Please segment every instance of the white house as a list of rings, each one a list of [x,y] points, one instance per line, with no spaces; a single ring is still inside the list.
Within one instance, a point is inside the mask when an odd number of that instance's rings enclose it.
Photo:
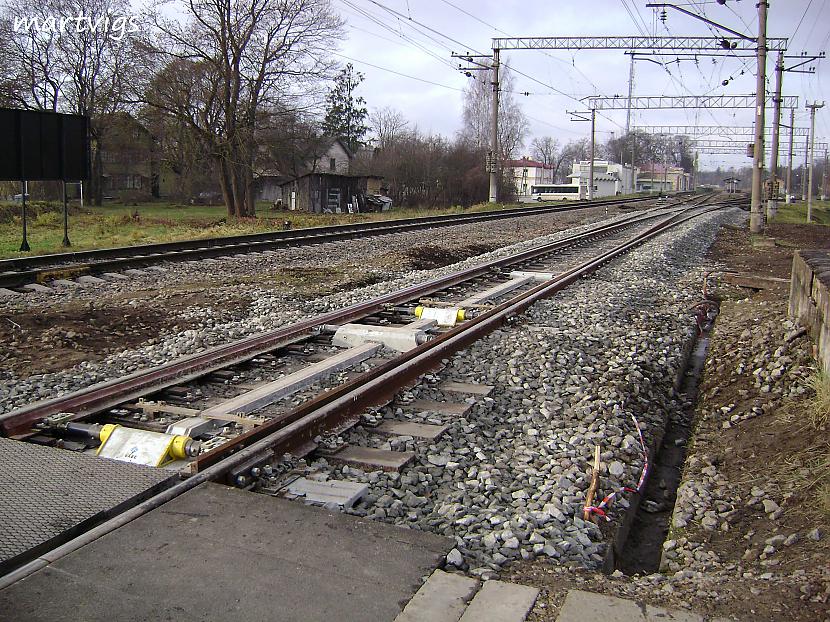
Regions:
[[[535,185],[548,185],[554,183],[554,167],[525,157],[518,160],[508,160],[504,162],[505,173],[513,180],[519,198],[529,196],[531,192],[531,187]]]
[[[594,160],[593,194],[594,198],[613,196],[633,191],[633,185],[634,171],[630,165],[610,162],[606,160]],[[590,173],[590,161],[574,161],[572,173],[569,177],[571,184],[580,186],[580,198],[588,198],[587,180]]]

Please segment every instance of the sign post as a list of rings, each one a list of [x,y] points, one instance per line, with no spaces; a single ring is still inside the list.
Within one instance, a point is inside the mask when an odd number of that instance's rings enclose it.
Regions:
[[[67,191],[67,182],[63,180],[62,185],[63,211],[63,217],[64,235],[62,243],[62,247],[70,247],[71,245],[68,235],[68,214]]]
[[[27,206],[26,202],[27,198],[27,182],[22,180],[21,184],[22,214],[22,242],[19,251],[22,252],[29,252],[31,249],[27,237]]]
[[[0,180],[19,181],[22,187],[22,220],[23,236],[20,252],[29,252],[27,212],[27,191],[28,181],[62,181],[64,206],[64,246],[69,246],[68,229],[68,208],[65,182],[72,180],[88,179],[90,167],[89,120],[86,116],[43,111],[0,108]]]

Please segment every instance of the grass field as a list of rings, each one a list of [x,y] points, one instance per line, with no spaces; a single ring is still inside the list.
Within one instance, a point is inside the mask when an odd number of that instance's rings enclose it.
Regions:
[[[258,206],[256,219],[229,219],[224,206],[189,206],[164,203],[147,203],[131,206],[114,204],[100,207],[86,207],[82,213],[77,207],[71,210],[69,220],[69,237],[72,244],[71,250],[82,250],[245,234],[281,230],[285,220],[290,221],[293,228],[317,226],[486,210],[494,208],[484,203],[465,210],[459,207],[438,210],[414,209],[397,209],[389,212],[360,214],[316,214],[271,210],[268,204]],[[19,253],[22,231],[19,205],[8,204],[0,206],[5,218],[0,219],[0,258],[63,252],[67,250],[61,244],[63,237],[63,220],[59,207],[33,207],[27,218],[28,239],[31,249],[30,253]],[[518,205],[511,204],[497,207],[510,208]]]
[[[777,223],[792,224],[802,224],[806,223],[806,215],[807,207],[806,202],[800,201],[796,203],[790,204],[779,203],[778,210],[773,222]],[[812,222],[816,224],[826,225],[830,225],[830,201],[818,201],[814,200],[812,208]]]

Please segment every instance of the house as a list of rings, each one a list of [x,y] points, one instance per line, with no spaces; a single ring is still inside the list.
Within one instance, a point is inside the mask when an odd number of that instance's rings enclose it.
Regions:
[[[597,198],[617,195],[629,192],[633,185],[633,180],[635,176],[635,171],[631,165],[614,163],[606,160],[595,160],[593,168],[593,197]],[[574,161],[572,168],[572,173],[568,176],[571,184],[580,188],[579,197],[584,199],[589,197],[587,182],[591,166],[590,161]]]
[[[652,163],[646,166],[637,177],[636,188],[637,191],[661,192],[683,192],[691,189],[691,175],[682,168],[675,166],[667,166]]]
[[[514,183],[518,197],[530,197],[532,185],[549,185],[554,183],[554,166],[530,159],[526,156],[518,160],[505,160],[504,166],[505,175]]]
[[[298,180],[311,173],[320,173],[349,176],[355,155],[343,140],[338,138],[332,138],[322,141],[318,140],[308,141],[294,152],[285,155],[284,162],[266,162],[256,176],[256,199],[289,206],[290,196],[283,196],[283,187],[291,180]]]
[[[347,175],[350,173],[351,163],[355,155],[349,148],[343,139],[338,138],[331,141],[326,151],[315,160],[310,167],[310,172],[320,172],[335,173],[343,175]]]
[[[101,144],[101,176],[102,192],[103,196],[133,201],[142,201],[157,197],[159,193],[157,163],[153,136],[141,123],[127,113],[115,113],[106,118],[106,132]]]
[[[348,213],[374,210],[367,205],[366,196],[381,194],[382,177],[371,175],[351,175],[325,171],[310,172],[279,184],[283,205],[289,209],[317,213]]]

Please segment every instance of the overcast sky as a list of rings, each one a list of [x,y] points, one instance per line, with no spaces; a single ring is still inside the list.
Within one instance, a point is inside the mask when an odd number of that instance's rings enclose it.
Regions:
[[[367,78],[359,89],[370,109],[389,106],[400,111],[422,130],[452,136],[461,127],[462,89],[470,79],[454,69],[458,62],[450,58],[451,51],[491,53],[491,37],[517,36],[634,35],[646,34],[662,36],[713,35],[705,24],[670,8],[663,24],[644,0],[334,0],[332,5],[347,21],[348,38],[339,49],[339,61],[353,63]],[[515,92],[530,92],[529,96],[515,95],[531,124],[527,145],[534,136],[550,135],[564,142],[589,135],[589,124],[570,121],[567,110],[581,109],[577,99],[592,95],[627,95],[630,60],[623,50],[548,51],[524,50],[501,53],[515,70]],[[755,59],[700,57],[696,64],[692,59],[663,66],[640,60],[635,63],[634,95],[744,95],[755,93]],[[826,50],[830,39],[830,2],[826,0],[770,0],[768,37],[789,37],[788,54]],[[816,63],[816,75],[784,73],[784,94],[800,96],[795,125],[802,127],[810,124],[804,101],[828,100],[828,106],[817,114],[817,141],[830,137],[830,59]],[[753,125],[753,110],[687,110],[635,110],[633,125]],[[725,7],[712,0],[678,0],[676,4],[746,34],[757,34],[756,0],[727,0]],[[597,120],[598,141],[625,130],[626,111],[605,111]],[[748,164],[746,156],[701,155],[701,168]],[[768,62],[768,90],[774,89],[774,53]],[[771,121],[771,111],[767,113],[767,126]]]

